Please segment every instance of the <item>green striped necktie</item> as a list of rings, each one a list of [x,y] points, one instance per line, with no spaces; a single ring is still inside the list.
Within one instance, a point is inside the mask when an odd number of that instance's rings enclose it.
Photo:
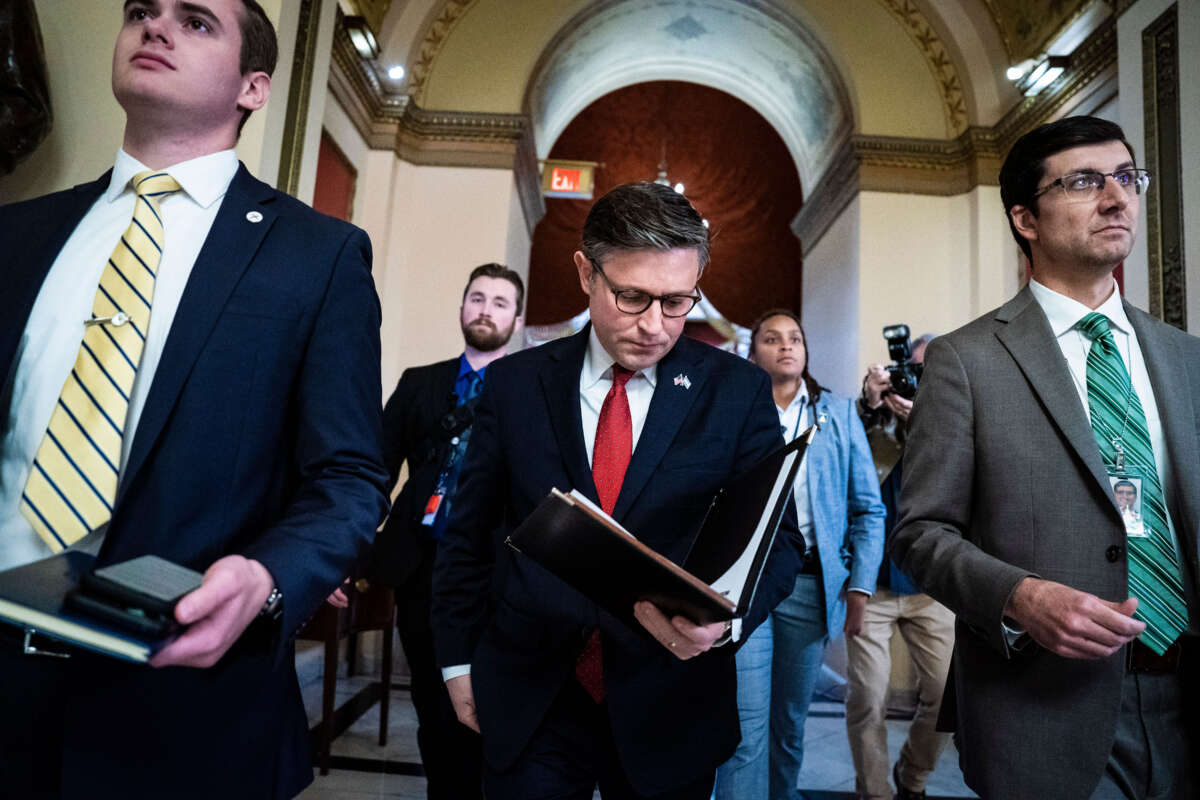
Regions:
[[[1140,640],[1156,653],[1162,654],[1188,626],[1188,616],[1179,559],[1169,532],[1167,511],[1143,408],[1112,336],[1108,317],[1094,311],[1085,316],[1076,326],[1092,342],[1087,359],[1086,373],[1087,391],[1092,428],[1106,467],[1122,471],[1122,464],[1142,481],[1142,520],[1147,536],[1127,536],[1129,592],[1139,600],[1135,617],[1147,623]]]
[[[165,237],[159,205],[162,198],[182,188],[168,173],[147,170],[134,176],[130,183],[136,194],[133,219],[117,244],[101,276],[90,319],[86,321],[79,353],[65,382],[36,455],[21,499],[21,512],[53,551],[62,550],[109,520],[116,495],[128,407],[149,324],[155,281]]]

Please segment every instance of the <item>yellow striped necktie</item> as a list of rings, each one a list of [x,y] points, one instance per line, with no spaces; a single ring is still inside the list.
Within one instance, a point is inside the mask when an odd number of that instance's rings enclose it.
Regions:
[[[180,185],[166,173],[149,170],[134,175],[130,183],[136,194],[133,218],[105,265],[77,358],[60,394],[45,435],[36,454],[21,501],[21,512],[53,551],[61,550],[110,520],[117,489],[121,454],[129,401],[148,330],[155,282],[165,236],[159,205],[163,197],[180,190]]]

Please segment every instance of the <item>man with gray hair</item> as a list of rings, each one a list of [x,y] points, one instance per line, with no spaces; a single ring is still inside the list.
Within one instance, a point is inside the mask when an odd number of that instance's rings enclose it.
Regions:
[[[654,549],[678,564],[684,559],[713,496],[723,484],[783,445],[767,376],[751,363],[681,336],[687,314],[698,300],[696,286],[709,255],[708,234],[698,213],[682,195],[651,182],[621,185],[597,201],[589,213],[574,261],[592,320],[579,334],[504,358],[489,366],[456,497],[435,566],[433,609],[435,645],[459,720],[483,734],[485,795],[491,800],[591,796],[597,784],[607,798],[709,798],[716,767],[732,754],[739,738],[733,647],[790,591],[799,563],[795,522],[781,530],[749,614],[738,624],[696,625],[681,617],[669,618],[648,601],[628,609],[631,628],[503,542],[553,488],[580,491]]]

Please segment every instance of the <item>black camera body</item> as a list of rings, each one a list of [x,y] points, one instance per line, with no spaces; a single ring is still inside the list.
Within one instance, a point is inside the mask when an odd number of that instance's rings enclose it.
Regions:
[[[912,400],[915,396],[919,380],[923,370],[923,364],[913,363],[911,359],[912,353],[910,331],[906,324],[896,324],[884,327],[882,333],[888,345],[889,357],[894,363],[886,367],[890,377],[891,387],[889,391],[905,399]]]

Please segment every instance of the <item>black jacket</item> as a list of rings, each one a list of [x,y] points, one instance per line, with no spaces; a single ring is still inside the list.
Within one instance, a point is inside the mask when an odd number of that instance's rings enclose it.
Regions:
[[[384,409],[383,425],[385,462],[389,473],[389,493],[394,487],[403,464],[408,461],[408,478],[392,507],[388,520],[378,536],[371,566],[374,578],[393,588],[402,585],[412,573],[419,561],[420,524],[425,505],[435,488],[449,441],[455,433],[442,423],[457,407],[457,398],[454,391],[461,358],[456,358],[405,370]]]

